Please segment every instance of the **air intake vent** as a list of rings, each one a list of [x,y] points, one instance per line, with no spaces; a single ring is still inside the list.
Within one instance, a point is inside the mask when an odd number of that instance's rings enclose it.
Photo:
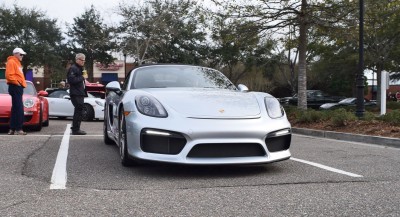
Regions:
[[[196,144],[193,148],[189,153],[187,157],[198,158],[219,158],[240,157],[266,156],[266,154],[264,150],[260,144],[256,143],[208,143],[206,144]]]
[[[169,154],[174,155],[180,153],[184,147],[187,141],[182,135],[173,132],[159,131],[146,129],[141,132],[141,149],[145,152],[152,153],[165,154]]]

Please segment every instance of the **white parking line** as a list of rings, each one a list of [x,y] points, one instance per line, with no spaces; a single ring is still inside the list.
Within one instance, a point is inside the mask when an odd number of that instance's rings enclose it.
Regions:
[[[62,139],[59,151],[57,157],[52,176],[51,181],[50,189],[64,189],[66,188],[67,176],[66,166],[68,153],[70,134],[70,128],[71,124],[67,124],[67,127],[64,133],[64,135]]]
[[[291,157],[290,159],[295,161],[307,164],[324,169],[330,171],[346,175],[353,177],[362,177],[364,176],[352,173],[337,169],[331,167],[316,163],[304,160]]]

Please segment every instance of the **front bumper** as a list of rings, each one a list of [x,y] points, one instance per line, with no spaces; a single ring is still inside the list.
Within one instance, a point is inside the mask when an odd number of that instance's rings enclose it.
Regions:
[[[131,157],[143,160],[183,164],[206,165],[211,164],[215,165],[236,164],[258,164],[269,163],[289,159],[291,155],[289,150],[291,139],[291,135],[290,124],[286,118],[276,119],[257,118],[253,119],[200,119],[175,117],[169,117],[168,119],[148,117],[132,113],[126,117],[127,140],[128,153]],[[143,132],[147,129],[151,129],[156,132],[171,132],[184,138],[185,142],[183,147],[177,151],[176,146],[171,153],[166,153],[167,147],[159,147],[170,144],[168,140],[149,149],[144,148],[146,142],[143,138]],[[147,141],[148,146],[151,142],[157,142],[157,139],[152,141]],[[161,152],[153,148],[157,146],[160,148]],[[274,132],[282,132],[276,136]]]

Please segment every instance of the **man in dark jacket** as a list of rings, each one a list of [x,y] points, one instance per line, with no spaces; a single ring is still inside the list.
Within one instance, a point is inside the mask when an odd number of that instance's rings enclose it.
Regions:
[[[70,93],[71,101],[74,106],[74,112],[72,125],[71,130],[72,135],[84,135],[87,133],[80,129],[82,119],[84,104],[84,99],[87,95],[85,84],[85,79],[83,75],[83,68],[85,61],[85,55],[81,53],[77,53],[75,58],[75,62],[69,69],[67,74],[67,78],[70,88]]]

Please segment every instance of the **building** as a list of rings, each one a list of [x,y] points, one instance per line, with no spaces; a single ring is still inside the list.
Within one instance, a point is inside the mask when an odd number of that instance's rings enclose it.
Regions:
[[[107,66],[103,64],[99,63],[95,63],[93,67],[93,81],[90,82],[96,83],[100,83],[105,85],[111,81],[118,81],[122,83],[125,79],[126,75],[133,69],[134,65],[134,64],[130,63],[126,63],[126,65],[125,66],[124,61],[118,60],[111,64]]]
[[[124,64],[124,61],[120,60],[116,60],[114,63],[107,66],[99,63],[95,63],[93,67],[93,79],[92,83],[100,83],[105,85],[111,81],[118,81],[122,84],[125,79],[125,77],[134,67],[134,63],[128,63]],[[60,81],[58,80],[54,80],[45,73],[46,68],[42,67],[34,67],[27,70],[26,76],[26,80],[32,81],[34,83],[37,90],[43,90],[49,87],[57,87]],[[5,79],[5,68],[0,68],[0,79]]]

